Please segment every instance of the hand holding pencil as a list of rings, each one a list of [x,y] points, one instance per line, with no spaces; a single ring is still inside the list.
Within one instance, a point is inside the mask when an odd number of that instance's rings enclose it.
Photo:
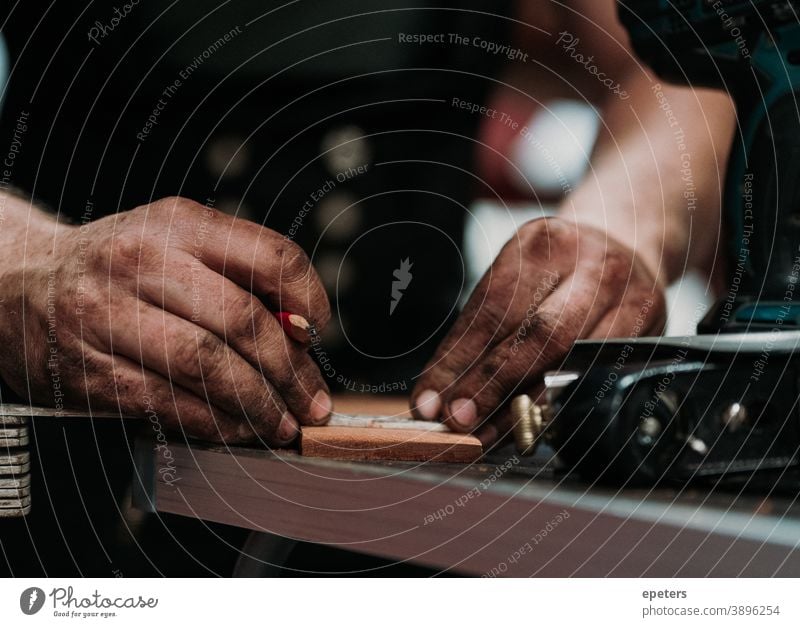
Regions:
[[[91,398],[91,410],[148,416],[163,429],[192,437],[229,443],[261,442],[280,447],[296,438],[300,425],[325,424],[333,407],[326,382],[307,350],[309,330],[324,327],[330,316],[329,302],[320,281],[301,248],[278,233],[182,198],[168,198],[77,227],[55,222],[44,212],[31,211],[30,201],[11,199],[6,206],[9,217],[18,214],[27,234],[9,241],[10,252],[22,259],[20,265],[6,270],[6,288],[0,308],[0,340],[6,349],[0,355],[0,376],[17,394],[37,404],[53,405],[54,378],[57,374],[57,404],[81,410]],[[48,334],[48,311],[57,312],[53,334]],[[18,362],[27,363],[26,371],[19,371]]]

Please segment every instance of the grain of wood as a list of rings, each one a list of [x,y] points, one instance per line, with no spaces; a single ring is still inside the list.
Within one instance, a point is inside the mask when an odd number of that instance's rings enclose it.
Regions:
[[[372,461],[379,460],[448,462],[467,463],[477,460],[482,454],[482,447],[480,441],[472,435],[424,431],[409,429],[386,429],[355,427],[303,427],[301,431],[301,453],[305,456],[350,460]]]

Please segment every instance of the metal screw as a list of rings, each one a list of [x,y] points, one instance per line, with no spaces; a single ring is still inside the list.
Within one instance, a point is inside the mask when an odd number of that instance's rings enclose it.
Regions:
[[[542,433],[545,421],[546,406],[538,405],[527,395],[520,395],[512,399],[511,408],[513,420],[513,434],[517,450],[522,455],[530,455],[535,452]]]

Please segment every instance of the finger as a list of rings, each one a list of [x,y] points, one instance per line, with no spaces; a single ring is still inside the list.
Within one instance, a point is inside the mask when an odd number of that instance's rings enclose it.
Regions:
[[[90,374],[85,378],[86,398],[91,398],[91,407],[96,410],[120,411],[124,415],[140,416],[166,431],[180,432],[187,436],[204,440],[232,444],[250,443],[257,439],[256,433],[247,425],[163,377],[122,356],[94,353],[92,357],[94,376]]]
[[[575,259],[552,259],[550,243],[563,228],[558,221],[536,221],[544,224],[535,228],[533,233],[520,231],[520,235],[506,245],[491,268],[479,282],[462,313],[427,365],[412,394],[412,412],[417,419],[436,419],[442,410],[441,396],[461,373],[474,366],[486,353],[515,330],[526,316],[532,316],[541,303],[570,275]]]
[[[498,428],[494,422],[486,422],[477,429],[474,434],[482,444],[484,454],[491,452],[496,446],[499,440],[499,435]]]
[[[113,328],[113,345],[108,348],[116,355],[122,355],[139,363],[242,421],[246,422],[263,438],[276,438],[282,441],[291,441],[299,432],[298,424],[275,389],[250,365],[215,335],[163,310],[139,302],[136,321]]]
[[[610,307],[614,299],[620,297],[611,290],[598,290],[600,283],[597,277],[583,273],[573,275],[558,287],[552,295],[544,300],[533,316],[524,320],[518,331],[506,338],[442,393],[443,416],[446,423],[455,431],[471,431],[508,401],[517,389],[530,386],[539,380],[545,371],[554,367],[568,352],[574,340],[588,335]]]
[[[279,321],[269,312],[260,300],[228,279],[204,267],[193,268],[190,261],[177,259],[171,263],[172,272],[160,276],[143,276],[140,283],[140,294],[151,302],[180,317],[212,333],[229,345],[272,384],[286,404],[291,413],[303,424],[323,424],[329,419],[332,408],[330,392],[319,369],[303,345],[287,337]],[[191,267],[191,283],[177,278],[186,276]]]
[[[265,296],[275,311],[288,311],[302,315],[321,330],[330,318],[330,309],[326,293],[305,252],[296,244],[280,234],[249,221],[236,218],[186,199],[173,197],[153,203],[158,210],[167,212],[171,216],[170,231],[177,235],[182,244],[181,248],[195,257],[198,261],[250,291]]]
[[[502,446],[512,433],[514,421],[509,407],[507,405],[498,410],[493,416],[491,420],[484,420],[477,429],[474,434],[482,443],[486,454],[494,449]]]

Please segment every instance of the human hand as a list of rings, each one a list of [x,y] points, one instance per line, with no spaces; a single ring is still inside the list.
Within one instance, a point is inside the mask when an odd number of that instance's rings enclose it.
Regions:
[[[302,344],[290,340],[259,297],[273,309],[297,312],[320,328],[330,319],[329,303],[319,280],[302,249],[276,232],[181,198],[169,198],[83,225],[33,229],[19,263],[7,264],[0,275],[0,340],[5,348],[0,357],[0,374],[15,392],[38,403],[73,408],[86,406],[152,418],[153,411],[166,428],[183,430],[187,436],[231,443],[263,438],[269,445],[284,445],[296,437],[300,424],[322,424],[331,412],[331,399],[323,377]]]
[[[576,339],[597,339],[658,333],[662,330],[666,315],[663,288],[633,251],[601,230],[554,217],[529,222],[508,242],[477,286],[462,313],[425,368],[412,394],[412,412],[418,419],[442,419],[453,431],[474,432],[487,444],[511,429],[507,404],[514,393],[540,387],[544,372],[557,367]]]

